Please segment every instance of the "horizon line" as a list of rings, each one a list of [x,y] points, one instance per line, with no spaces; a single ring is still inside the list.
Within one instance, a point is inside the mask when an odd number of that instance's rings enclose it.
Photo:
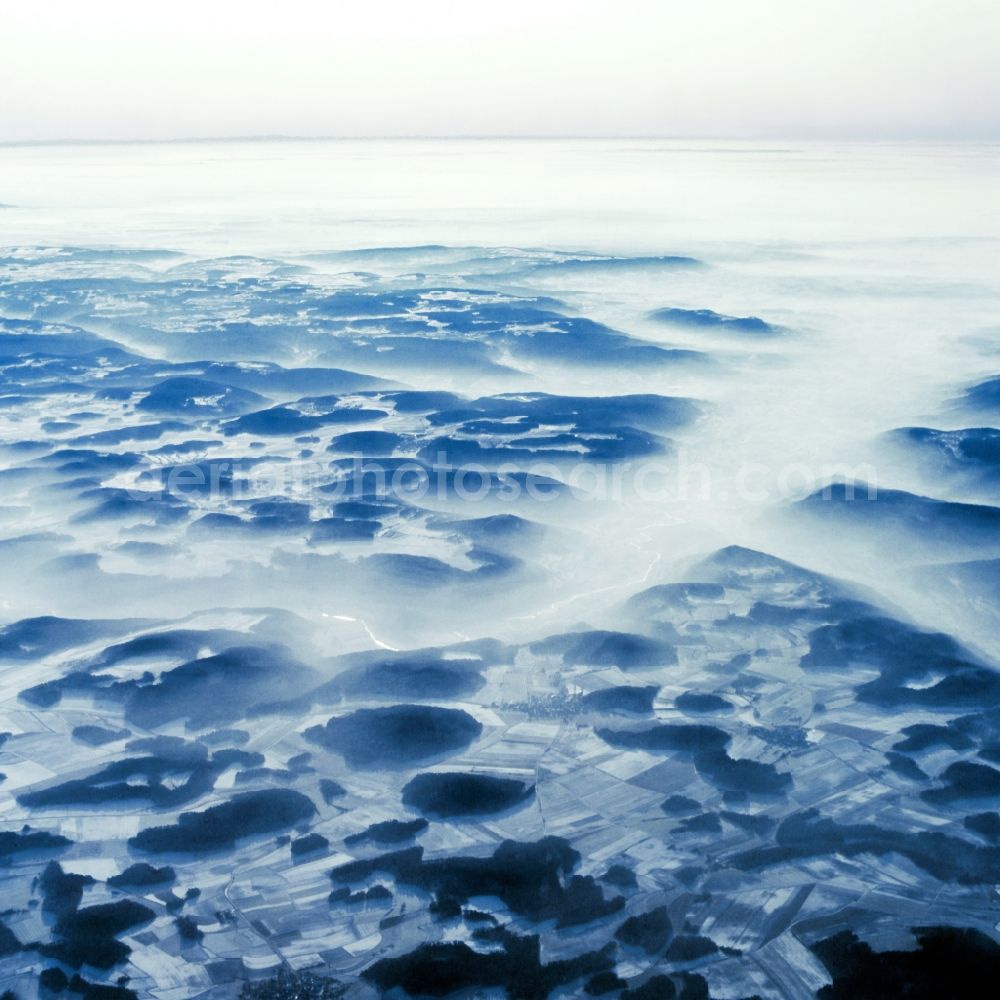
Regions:
[[[1000,143],[1000,137],[887,136],[882,138],[869,136],[817,135],[802,136],[693,135],[638,133],[608,134],[534,134],[530,133],[434,134],[386,134],[302,135],[276,133],[264,134],[130,138],[118,137],[19,139],[0,139],[0,148],[71,146],[152,145],[264,142],[441,141],[621,141],[802,143],[915,144],[960,145],[992,145]]]

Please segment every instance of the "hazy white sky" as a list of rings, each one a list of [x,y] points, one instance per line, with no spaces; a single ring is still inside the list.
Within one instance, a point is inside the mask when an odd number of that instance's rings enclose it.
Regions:
[[[64,138],[153,138],[250,135],[634,135],[905,138],[1000,138],[1000,1],[992,0],[368,0],[0,0],[0,141]]]

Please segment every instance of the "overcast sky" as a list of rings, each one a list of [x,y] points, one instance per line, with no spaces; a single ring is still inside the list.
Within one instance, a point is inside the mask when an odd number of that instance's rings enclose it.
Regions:
[[[253,135],[628,135],[745,137],[1000,138],[1000,2],[993,0],[407,0],[33,0],[0,0],[0,140],[191,137]]]

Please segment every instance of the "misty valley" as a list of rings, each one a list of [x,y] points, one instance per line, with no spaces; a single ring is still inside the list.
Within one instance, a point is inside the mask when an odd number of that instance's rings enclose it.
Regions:
[[[453,243],[327,250],[305,247],[265,256],[37,242],[0,253],[0,980],[18,997],[82,996],[85,1000],[312,997],[618,997],[622,1000],[866,1000],[894,995],[970,997],[992,993],[1000,963],[1000,496],[1000,370],[993,276],[964,267],[979,250],[956,239],[942,267],[921,241],[740,250],[716,242],[635,254]]]

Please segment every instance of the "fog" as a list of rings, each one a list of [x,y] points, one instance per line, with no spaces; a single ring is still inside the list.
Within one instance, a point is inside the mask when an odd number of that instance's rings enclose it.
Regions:
[[[921,978],[909,928],[935,927],[921,947],[989,964],[996,906],[982,891],[997,871],[999,550],[996,150],[976,145],[421,140],[410,142],[252,142],[3,148],[0,178],[0,408],[0,767],[1,857],[13,901],[0,926],[0,977],[23,992],[79,969],[126,1000],[183,980],[231,997],[245,981],[308,968],[346,983],[357,997],[396,987],[411,995],[497,987],[516,997],[640,987],[724,998],[810,996],[826,984],[852,990],[867,947],[892,952],[904,975]]]
[[[993,372],[979,333],[990,328],[995,287],[996,156],[984,147],[690,144],[622,141],[598,143],[275,143],[7,150],[4,222],[10,244],[66,243],[170,251],[183,256],[40,257],[12,272],[35,280],[7,314],[58,319],[119,343],[128,350],[169,361],[264,361],[289,368],[330,364],[365,374],[350,381],[355,405],[379,408],[376,385],[441,390],[481,396],[515,390],[565,395],[652,393],[697,401],[697,419],[645,418],[641,431],[659,434],[665,446],[617,465],[567,463],[572,451],[545,470],[581,486],[576,500],[483,497],[471,505],[475,516],[512,513],[554,528],[547,538],[522,541],[527,572],[522,589],[483,581],[483,604],[449,609],[456,632],[479,635],[482,608],[490,608],[490,634],[508,634],[495,609],[507,605],[512,621],[548,627],[547,615],[584,617],[691,554],[735,542],[799,559],[822,570],[864,580],[884,571],[884,558],[795,529],[792,503],[840,477],[952,500],[984,500],[973,484],[929,474],[883,436],[904,426],[960,427],[967,423],[953,404],[967,385]],[[336,354],[302,329],[266,325],[268,284],[308,287],[322,315],[322,296],[350,291],[459,285],[518,298],[557,299],[556,313],[581,317],[682,355],[653,364],[606,360],[606,347],[596,343],[568,369],[555,354],[518,353],[517,338],[460,362],[447,352],[405,358],[360,344]],[[166,610],[175,591],[178,612],[198,611],[222,573],[245,604],[266,592],[299,594],[293,610],[322,614],[308,570],[263,571],[290,540],[266,533],[235,546],[242,566],[234,577],[232,542],[214,542],[203,528],[195,554],[182,545],[157,572],[167,577],[156,591],[134,590],[130,574],[149,571],[124,554],[117,524],[90,519],[83,551],[104,538],[100,555],[112,592],[137,615]],[[334,421],[312,460],[295,459],[290,438],[233,436],[236,422],[155,438],[158,464],[185,462],[168,442],[219,440],[194,450],[195,458],[253,456],[262,483],[241,500],[284,490],[309,494],[323,479],[324,442],[340,433],[376,428],[406,434],[421,423],[417,415],[343,426]],[[383,603],[362,587],[348,609],[391,646],[436,641],[441,617],[431,597],[402,617],[391,594]],[[445,532],[412,522],[373,543],[376,551],[440,556],[465,572],[473,568]],[[97,614],[101,591],[69,580],[44,584],[33,604],[24,590],[10,615],[45,609],[55,586],[78,613]],[[66,527],[60,493],[10,515],[23,531]],[[127,289],[106,303],[86,291],[87,278],[156,282],[152,299]],[[228,418],[305,395],[260,376],[256,404],[235,402]],[[255,341],[238,332],[219,343],[189,329],[263,314]],[[65,444],[124,422],[117,397],[98,420],[62,433]],[[766,332],[689,319],[700,311],[762,318]],[[11,427],[13,437],[45,437],[40,422],[56,419],[47,406]],[[205,287],[206,317],[170,290]],[[577,266],[574,252],[621,257],[616,266]],[[467,517],[440,489],[429,489],[432,509]],[[172,544],[191,530],[160,524],[149,538]],[[892,563],[925,562],[933,553],[903,545]],[[122,472],[114,484],[150,489],[150,474]],[[82,285],[74,300],[62,306],[58,282],[69,276]],[[149,402],[145,417],[175,418],[183,412]],[[692,265],[644,259],[659,255],[693,257]],[[895,572],[878,584],[890,592],[902,585]]]

